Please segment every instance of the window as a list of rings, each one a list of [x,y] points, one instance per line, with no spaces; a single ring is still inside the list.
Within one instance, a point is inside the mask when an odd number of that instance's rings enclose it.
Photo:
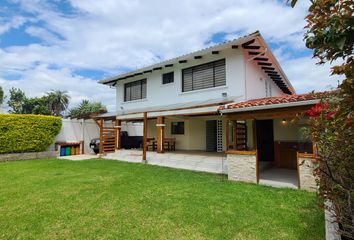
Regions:
[[[141,79],[143,80],[140,80],[124,84],[124,100],[125,102],[135,100],[142,99],[146,98],[146,79]]]
[[[182,91],[185,92],[202,89],[216,87],[221,86],[225,86],[226,84],[225,61],[225,59],[216,61],[188,68],[182,70]]]
[[[184,122],[172,122],[171,125],[171,134],[184,134]]]
[[[162,84],[164,84],[173,83],[174,81],[174,72],[170,72],[168,73],[164,73],[162,76]]]

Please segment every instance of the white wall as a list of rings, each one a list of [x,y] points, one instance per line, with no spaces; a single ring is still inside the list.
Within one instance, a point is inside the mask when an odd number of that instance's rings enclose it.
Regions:
[[[256,62],[257,61],[247,61],[246,57],[245,55],[246,75],[246,96],[247,100],[251,99],[267,97],[274,96],[279,96],[284,94],[282,91],[272,80],[261,68]],[[268,89],[268,96],[266,96],[266,83],[271,86],[271,91],[269,91],[269,86]]]
[[[96,123],[92,120],[64,119],[62,119],[62,127],[60,132],[57,136],[55,140],[55,142],[77,142],[84,141],[84,152],[87,153],[93,153],[93,151],[89,148],[89,144],[92,138],[99,138],[99,129]]]
[[[122,122],[121,125],[121,131],[127,131],[129,136],[143,136],[143,122]]]
[[[171,117],[165,118],[165,125],[166,123],[165,132],[165,138],[176,137],[176,150],[195,150],[206,151],[206,120],[223,120],[223,145],[224,151],[226,148],[226,126],[225,128],[226,121],[222,117],[218,116],[205,116],[201,117]],[[185,129],[184,134],[171,134],[171,122],[184,122]],[[151,118],[148,122],[148,138],[157,138],[156,120]]]
[[[306,127],[308,125],[306,125],[302,122],[297,122],[293,120],[288,120],[287,118],[285,123],[282,122],[282,119],[275,119],[273,120],[274,134],[274,141],[302,141],[306,140],[306,138],[304,134],[302,129]]]
[[[160,71],[154,71],[150,73],[132,78],[128,80],[119,81],[116,86],[117,98],[116,100],[117,112],[119,112],[122,106],[125,110],[140,109],[146,107],[150,107],[167,105],[179,103],[188,103],[196,101],[203,101],[222,98],[222,93],[226,92],[228,97],[234,97],[236,99],[244,96],[244,64],[242,51],[238,49],[229,49],[223,51],[217,55],[209,55],[205,56],[201,59],[194,60],[190,60],[186,63],[181,64],[177,63],[172,67],[168,68],[164,68]],[[201,64],[221,59],[226,58],[226,86],[224,86],[188,92],[182,92],[182,69]],[[147,78],[147,99],[124,102],[124,83],[138,80]],[[162,73],[174,71],[174,82],[169,84],[162,85]]]

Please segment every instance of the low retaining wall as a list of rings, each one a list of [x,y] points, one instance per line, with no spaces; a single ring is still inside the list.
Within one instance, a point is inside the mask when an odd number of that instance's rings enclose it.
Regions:
[[[310,191],[316,191],[317,189],[315,178],[313,174],[314,166],[316,159],[314,154],[312,154],[298,153],[297,158],[298,160],[298,164],[299,188],[302,189]]]
[[[255,151],[237,151],[231,150],[226,152],[227,153],[228,175],[228,179],[231,180],[247,182],[256,183],[258,182],[258,176],[257,178],[258,173],[257,166],[257,152]]]
[[[47,151],[45,152],[38,152],[20,153],[2,154],[0,154],[0,162],[3,161],[7,161],[26,160],[41,159],[46,158],[55,157],[59,154],[58,153],[57,151]]]

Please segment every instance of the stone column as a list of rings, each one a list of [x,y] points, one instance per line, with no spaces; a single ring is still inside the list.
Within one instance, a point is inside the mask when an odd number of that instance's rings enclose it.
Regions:
[[[255,151],[239,151],[229,150],[231,151],[227,151],[228,173],[228,179],[231,180],[240,181],[244,182],[257,183],[257,152]]]
[[[314,175],[313,176],[314,164],[316,163],[316,159],[314,154],[297,153],[298,167],[299,188],[310,191],[316,191],[317,187],[316,185],[316,181]]]

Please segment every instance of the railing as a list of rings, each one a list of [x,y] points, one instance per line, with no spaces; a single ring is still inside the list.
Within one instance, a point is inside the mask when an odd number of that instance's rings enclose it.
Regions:
[[[116,148],[117,144],[117,130],[116,128],[108,127],[104,127],[101,129],[100,140],[100,151],[101,153],[105,153],[114,152]]]

